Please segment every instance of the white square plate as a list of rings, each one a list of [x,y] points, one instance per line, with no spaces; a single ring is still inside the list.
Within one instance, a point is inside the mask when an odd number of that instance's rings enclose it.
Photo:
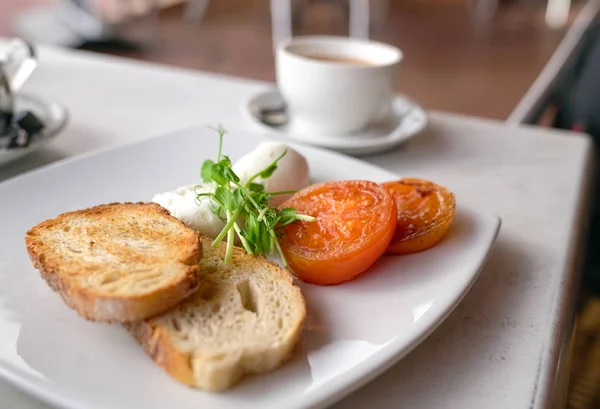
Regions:
[[[115,201],[150,201],[153,194],[200,181],[199,172],[202,160],[216,155],[217,137],[213,130],[196,128],[63,161],[0,184],[0,372],[0,376],[45,400],[65,408],[92,409],[147,409],[314,408],[327,406],[373,378],[404,356],[433,331],[457,305],[474,282],[487,257],[500,227],[500,220],[458,204],[456,218],[445,239],[434,248],[422,253],[408,256],[382,257],[368,272],[351,282],[329,288],[300,284],[308,304],[307,324],[294,356],[287,364],[270,374],[248,378],[227,393],[213,394],[189,388],[171,379],[160,367],[156,366],[122,327],[86,322],[64,304],[58,295],[45,284],[29,261],[24,244],[26,230],[41,221],[63,212]],[[399,176],[358,160],[315,148],[294,146],[309,159],[312,180],[368,179],[379,182],[395,179]],[[235,160],[255,147],[264,138],[254,135],[233,132],[225,137],[224,152]]]

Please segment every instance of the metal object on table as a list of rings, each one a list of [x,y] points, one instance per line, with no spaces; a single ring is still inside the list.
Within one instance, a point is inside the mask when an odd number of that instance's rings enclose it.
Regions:
[[[16,113],[7,115],[3,113],[5,115],[4,132],[0,137],[0,149],[7,149],[26,148],[36,139],[40,136],[45,126],[41,119],[34,113],[30,111],[21,111]]]
[[[12,113],[14,105],[14,95],[20,90],[37,66],[37,60],[34,48],[30,44],[19,39],[11,39],[7,45],[6,50],[3,54],[0,54],[0,111],[6,114]]]
[[[26,82],[37,67],[37,59],[35,51],[31,44],[19,39],[12,39],[8,43],[5,51],[0,58],[0,149],[11,149],[28,146],[31,140],[41,134],[45,124],[31,111],[18,111],[15,104],[16,96]]]
[[[286,109],[286,106],[283,104],[276,106],[270,107],[260,106],[254,101],[252,101],[249,106],[249,110],[263,123],[269,126],[278,127],[284,125],[288,120]]]
[[[19,131],[13,134],[11,138],[5,139],[0,138],[0,167],[20,159],[46,146],[53,141],[64,128],[68,121],[68,112],[65,106],[53,100],[47,100],[30,94],[18,93],[15,99],[16,114],[11,120],[15,121],[18,126]]]
[[[263,109],[258,113],[260,118],[262,122],[268,125],[275,127],[281,126],[287,122],[287,118],[284,107],[274,109]]]

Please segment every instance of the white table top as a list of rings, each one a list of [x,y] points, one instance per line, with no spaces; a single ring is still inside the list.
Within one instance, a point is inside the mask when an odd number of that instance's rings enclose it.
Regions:
[[[578,276],[574,267],[576,259],[592,149],[589,139],[580,135],[535,128],[509,127],[502,123],[432,112],[429,129],[401,149],[367,160],[401,174],[431,178],[456,192],[458,201],[502,216],[503,225],[495,248],[479,279],[461,304],[429,338],[399,364],[365,387],[339,402],[334,408],[485,408],[489,409],[548,408],[565,397],[560,394],[564,371],[558,371],[571,331],[575,282]],[[122,143],[195,125],[221,122],[229,129],[259,130],[243,114],[243,103],[256,92],[271,85],[263,83],[112,58],[93,54],[43,48],[40,67],[26,86],[26,91],[63,102],[70,109],[71,119],[66,130],[50,147],[8,168],[0,169],[0,180],[49,162],[113,143]],[[48,407],[0,381],[0,409],[39,409]]]

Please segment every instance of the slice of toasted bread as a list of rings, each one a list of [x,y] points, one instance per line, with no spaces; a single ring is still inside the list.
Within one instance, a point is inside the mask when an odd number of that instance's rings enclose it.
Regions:
[[[53,219],[47,220],[27,231],[25,241],[30,259],[49,285],[62,296],[63,300],[83,317],[92,321],[123,322],[144,319],[166,311],[186,298],[198,288],[198,262],[202,255],[201,239],[198,233],[188,228],[165,209],[154,203],[112,203],[72,212],[64,213]]]
[[[183,303],[166,313],[151,319],[125,325],[156,363],[163,368],[175,379],[190,386],[211,391],[222,391],[232,387],[245,375],[270,371],[282,364],[290,355],[298,339],[306,314],[305,302],[300,290],[293,282],[291,275],[277,265],[261,257],[248,255],[244,250],[235,247],[231,264],[223,263],[225,244],[212,248],[210,239],[203,237],[203,257],[200,263],[201,284],[199,290]]]

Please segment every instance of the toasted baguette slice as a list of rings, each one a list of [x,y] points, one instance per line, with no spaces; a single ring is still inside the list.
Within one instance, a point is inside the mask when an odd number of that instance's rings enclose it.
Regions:
[[[28,231],[25,240],[30,259],[52,289],[58,292],[67,304],[88,320],[108,322],[124,322],[144,319],[166,311],[186,298],[198,288],[198,263],[203,253],[199,234],[188,228],[165,209],[155,203],[112,203],[87,209],[62,214],[55,218],[42,222]]]
[[[293,282],[291,275],[277,265],[261,257],[248,255],[244,250],[235,247],[231,264],[224,264],[223,259],[226,245],[220,244],[215,250],[211,246],[211,240],[203,236],[203,257],[200,263],[201,280],[200,289],[186,301],[167,313],[141,322],[125,324],[128,329],[157,364],[162,367],[175,379],[190,386],[215,392],[225,390],[235,385],[244,375],[262,373],[275,369],[289,357],[298,339],[306,314],[305,302],[300,290]]]

